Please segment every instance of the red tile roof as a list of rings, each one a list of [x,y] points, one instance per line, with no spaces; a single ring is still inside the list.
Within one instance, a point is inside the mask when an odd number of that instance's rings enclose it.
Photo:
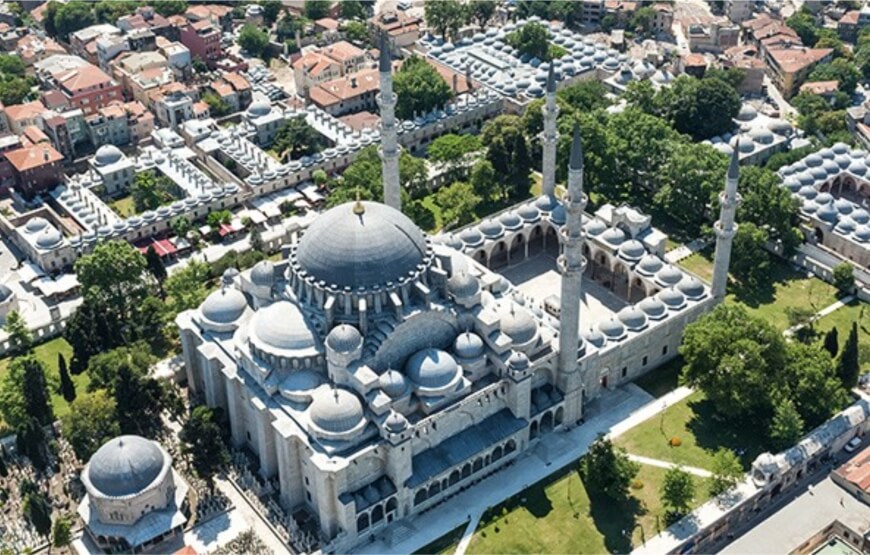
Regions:
[[[49,144],[39,144],[6,153],[5,156],[10,163],[19,173],[30,170],[49,164],[63,160],[63,156]]]
[[[788,49],[773,49],[769,50],[769,54],[776,62],[783,71],[790,73],[795,73],[811,65],[820,61],[832,53],[833,49],[827,48],[819,49],[797,48],[790,48]]]
[[[103,84],[111,84],[112,80],[109,76],[96,66],[89,64],[78,68],[56,72],[53,75],[58,84],[74,94],[79,91],[91,88]]]

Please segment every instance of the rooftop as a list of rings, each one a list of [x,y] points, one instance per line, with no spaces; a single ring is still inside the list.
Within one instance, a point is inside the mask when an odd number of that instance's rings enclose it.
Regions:
[[[836,93],[839,89],[839,82],[836,80],[832,80],[828,81],[816,81],[804,83],[800,88],[800,92],[808,92],[812,94],[822,95]]]
[[[9,162],[19,173],[31,170],[49,164],[63,160],[63,156],[49,144],[39,144],[6,153],[6,157]]]
[[[857,487],[864,491],[870,492],[870,447],[866,447],[865,449],[856,455],[834,472],[848,482],[855,484]]]
[[[46,110],[45,106],[39,101],[33,101],[27,103],[9,106],[5,107],[6,116],[9,120],[16,121],[20,121],[34,118],[44,113]]]
[[[823,48],[819,49],[811,48],[786,48],[784,49],[770,49],[769,54],[778,66],[785,72],[794,73],[806,68],[811,65],[819,62],[833,53],[833,49],[829,48]]]
[[[60,71],[53,74],[53,76],[60,86],[72,93],[112,83],[112,79],[98,67],[89,64],[78,68]]]
[[[379,90],[379,77],[377,69],[365,69],[321,84],[311,89],[310,94],[311,100],[321,106],[328,106],[368,93]]]
[[[325,47],[322,52],[328,56],[340,62],[346,62],[351,59],[364,56],[364,51],[363,50],[346,41],[342,40]]]

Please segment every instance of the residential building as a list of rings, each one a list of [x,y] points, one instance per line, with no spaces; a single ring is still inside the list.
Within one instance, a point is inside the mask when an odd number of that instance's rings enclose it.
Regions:
[[[76,54],[93,64],[98,64],[96,42],[100,38],[105,38],[121,35],[121,30],[113,25],[107,24],[97,24],[85,28],[70,34],[69,39],[72,53]]]
[[[638,8],[638,2],[622,0],[605,0],[604,4],[605,14],[615,18],[618,24],[625,25]]]
[[[55,148],[68,161],[72,161],[75,157],[75,144],[72,138],[68,124],[67,119],[60,115],[53,115],[44,120],[45,131],[50,141]]]
[[[582,2],[581,21],[584,25],[598,25],[605,13],[604,0],[579,0]]]
[[[238,96],[238,100],[239,110],[244,110],[251,104],[253,97],[253,88],[247,79],[237,72],[224,72],[222,75],[223,80],[230,84],[235,92]]]
[[[219,61],[222,56],[222,50],[220,42],[221,34],[218,27],[215,27],[207,18],[196,22],[189,23],[182,28],[180,34],[180,41],[189,49],[192,56],[201,60],[213,67]]]
[[[101,37],[96,40],[97,55],[99,67],[105,71],[111,71],[110,65],[112,61],[120,54],[131,50],[130,44],[125,36],[110,36],[108,37]]]
[[[324,82],[339,78],[342,74],[342,67],[340,63],[320,52],[311,52],[303,55],[293,62],[294,77],[297,93],[304,97],[311,89]]]
[[[156,49],[156,35],[149,29],[135,29],[127,33],[126,37],[129,41],[131,50],[139,52],[148,51],[152,51]]]
[[[652,5],[654,16],[652,20],[652,30],[658,34],[672,34],[672,28],[674,21],[674,14],[673,5],[666,3],[657,3]]]
[[[323,83],[311,89],[309,95],[310,101],[334,117],[363,110],[370,111],[377,109],[376,98],[380,86],[378,73],[376,69],[366,69]]]
[[[50,56],[56,55],[67,54],[65,48],[55,41],[49,38],[42,38],[34,34],[28,34],[18,40],[14,47],[10,49],[15,51],[28,68],[28,70],[33,71],[32,66],[37,62],[41,61]]]
[[[807,82],[801,85],[799,89],[800,93],[807,93],[821,96],[830,101],[833,101],[834,96],[839,90],[839,82],[836,80],[830,80],[826,81],[817,81]]]
[[[131,143],[136,143],[149,136],[154,128],[154,115],[140,102],[135,101],[127,103],[119,103],[101,109],[98,113],[88,117],[87,122],[92,145],[97,148],[106,144],[119,146]]]
[[[340,64],[342,75],[351,72],[358,70],[366,62],[366,56],[363,50],[346,41],[342,40],[324,47],[321,51],[322,53]]]
[[[320,33],[324,40],[328,42],[337,40],[340,36],[340,26],[339,21],[330,17],[326,17],[314,21],[314,27],[315,33]]]
[[[9,131],[13,134],[20,135],[26,127],[33,125],[38,125],[42,117],[47,111],[44,105],[39,101],[34,101],[17,105],[8,106],[4,107],[5,119],[8,124]]]
[[[66,98],[70,107],[81,108],[86,115],[95,113],[98,109],[111,103],[123,99],[122,86],[97,67],[92,65],[88,65],[83,67],[54,73],[52,78],[57,88]]]
[[[738,44],[740,35],[740,28],[723,18],[712,19],[708,18],[687,18],[682,21],[684,33],[688,41],[689,47],[692,52],[703,52],[720,53]]]
[[[394,10],[383,11],[370,20],[370,27],[375,35],[380,35],[385,34],[389,39],[391,48],[393,53],[397,53],[399,49],[409,47],[420,38],[420,29],[423,23],[422,18],[411,15],[404,11]]]
[[[199,4],[189,7],[185,14],[186,19],[191,22],[208,21],[215,27],[221,31],[228,32],[232,30],[232,13],[233,7],[224,5],[205,5]]]
[[[164,88],[151,96],[152,102],[151,107],[155,113],[158,122],[163,126],[169,127],[173,129],[185,121],[194,117],[193,108],[194,100],[192,94],[177,83]]]
[[[827,48],[818,49],[812,48],[788,48],[784,49],[771,49],[767,51],[766,60],[770,77],[773,82],[785,97],[789,98],[796,94],[800,86],[809,74],[818,64],[830,61],[833,54],[833,49]]]
[[[755,2],[751,0],[726,0],[724,3],[724,11],[729,20],[735,23],[741,23],[751,18],[753,13],[753,5]]]
[[[250,104],[252,100],[252,88],[249,82],[243,77],[237,73],[224,73],[222,77],[209,84],[206,88],[225,102],[233,113],[246,109]]]
[[[166,58],[168,66],[174,71],[179,78],[183,79],[190,75],[192,62],[190,50],[185,46],[179,42],[167,42],[158,46],[158,51]]]
[[[761,94],[764,83],[765,70],[767,66],[759,56],[759,50],[757,46],[751,45],[742,45],[727,49],[722,59],[723,66],[727,68],[737,68],[743,71],[744,78],[738,87],[738,91],[741,95],[756,94]]]
[[[127,33],[135,29],[148,29],[156,35],[167,38],[168,40],[175,41],[179,40],[179,27],[171,20],[155,12],[153,7],[149,6],[141,6],[132,14],[120,18],[116,21],[116,25]]]
[[[679,71],[697,78],[703,78],[707,68],[707,61],[703,54],[689,53],[678,58],[677,65]]]
[[[15,174],[11,164],[4,155],[8,152],[20,149],[22,145],[18,136],[12,135],[0,136],[0,193],[6,193],[10,187],[14,187],[15,183]]]
[[[23,195],[28,198],[47,191],[59,184],[63,178],[63,156],[49,144],[38,144],[7,152],[5,156],[11,165],[15,180],[15,187]]]

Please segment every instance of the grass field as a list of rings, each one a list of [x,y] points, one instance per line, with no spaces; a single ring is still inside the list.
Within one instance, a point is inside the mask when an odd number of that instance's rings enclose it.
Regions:
[[[72,356],[72,348],[63,338],[59,337],[34,347],[34,353],[44,364],[48,370],[48,380],[55,417],[60,418],[69,413],[69,405],[58,392],[59,381],[58,366],[58,353],[63,353],[69,366]],[[86,391],[89,381],[89,376],[87,372],[77,375],[71,375],[78,394],[82,394]],[[7,369],[11,358],[0,359],[0,376]]]
[[[108,204],[112,210],[121,216],[125,217],[135,215],[136,213],[135,205],[133,199],[130,195],[125,195],[125,196],[112,200]]]
[[[701,392],[695,392],[687,398],[628,431],[616,439],[614,443],[625,448],[629,453],[711,470],[713,453],[721,446],[731,449],[740,455],[745,468],[764,450],[762,443],[765,430],[747,427],[736,430],[718,421],[711,404]],[[670,438],[679,438],[681,445],[677,447],[670,447]]]
[[[574,464],[570,469],[560,471],[543,482],[532,486],[506,504],[506,515],[498,508],[493,511],[498,517],[479,526],[468,548],[468,553],[479,554],[524,553],[573,553],[577,554],[615,552],[626,553],[664,528],[664,508],[661,503],[659,493],[666,469],[642,465],[638,478],[643,484],[642,489],[632,490],[632,495],[624,502],[618,503],[608,498],[596,495],[590,497]],[[695,477],[696,494],[695,507],[707,499],[707,480]]]
[[[703,252],[693,254],[679,262],[678,265],[691,272],[708,283],[712,280],[713,270],[713,264],[709,254]]]
[[[679,356],[635,380],[633,382],[654,397],[659,398],[679,387],[679,378],[684,360]]]
[[[838,340],[841,349],[851,328],[852,322],[858,322],[859,348],[859,360],[863,371],[870,371],[870,304],[857,301],[851,303],[837,310],[815,323],[814,327],[821,339],[832,327],[836,327],[838,331]]]

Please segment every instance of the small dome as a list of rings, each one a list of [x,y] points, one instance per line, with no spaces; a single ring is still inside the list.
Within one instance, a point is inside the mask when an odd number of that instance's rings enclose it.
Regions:
[[[802,197],[806,199],[814,199],[818,195],[818,191],[811,185],[804,185],[799,189],[798,194]]]
[[[625,233],[619,228],[615,227],[609,227],[605,232],[601,234],[601,239],[607,243],[612,246],[618,246],[625,241],[626,237]]]
[[[288,350],[292,351],[312,349],[317,347],[318,341],[314,331],[310,326],[296,304],[286,300],[282,300],[260,309],[254,315],[251,321],[251,340],[261,348],[272,349],[280,351]]]
[[[588,236],[595,236],[599,235],[604,232],[607,228],[606,224],[602,221],[597,219],[592,219],[583,226],[585,231]]]
[[[832,201],[828,203],[819,205],[819,208],[816,213],[816,216],[822,220],[828,222],[835,222],[838,218],[838,212],[834,206]]]
[[[379,388],[390,397],[395,399],[404,396],[408,389],[408,385],[407,380],[404,375],[397,371],[392,369],[390,369],[380,375],[378,382]]]
[[[854,160],[848,167],[849,172],[859,176],[864,176],[867,172],[867,167],[864,161],[860,160]]]
[[[478,225],[478,229],[487,239],[497,239],[504,235],[504,228],[497,220],[489,219],[482,222]]]
[[[97,149],[94,159],[97,166],[105,166],[113,164],[119,161],[125,155],[115,146],[110,144],[106,144]]]
[[[858,226],[853,233],[853,237],[858,241],[863,243],[870,242],[870,226],[864,224]]]
[[[757,143],[767,145],[772,144],[774,140],[774,136],[772,132],[767,129],[755,128],[749,134],[750,138]]]
[[[512,305],[509,310],[504,310],[500,318],[500,325],[501,331],[510,337],[515,344],[524,344],[535,338],[538,330],[537,325],[531,315],[525,308],[517,307]]]
[[[506,212],[499,217],[499,222],[504,228],[513,230],[518,228],[522,226],[522,221],[521,217],[514,212]]]
[[[606,342],[606,337],[597,329],[593,328],[584,333],[583,332],[583,337],[586,342],[594,346],[599,348],[603,346]]]
[[[625,328],[621,322],[612,318],[609,320],[605,320],[598,323],[598,330],[609,340],[619,340],[626,336]]]
[[[314,392],[311,405],[309,409],[311,421],[321,430],[328,433],[345,433],[354,429],[363,421],[364,415],[362,405],[356,395],[346,389],[323,386]]]
[[[835,228],[835,231],[847,235],[853,232],[857,227],[856,223],[852,219],[847,217],[842,217],[838,222]]]
[[[687,278],[682,280],[677,286],[677,289],[689,299],[695,300],[703,297],[705,293],[703,284],[696,278],[689,275]]]
[[[431,389],[440,389],[452,384],[461,373],[459,366],[451,355],[442,350],[433,348],[427,348],[416,353],[406,362],[405,372],[409,379],[422,388]]]
[[[484,240],[482,234],[475,228],[468,228],[459,233],[459,239],[467,246],[472,247],[476,247],[480,245]]]
[[[639,260],[646,254],[646,250],[644,246],[640,241],[632,239],[632,240],[627,241],[620,246],[618,252],[618,256],[626,260],[633,261]]]
[[[659,319],[665,316],[667,309],[663,302],[653,297],[646,297],[639,302],[637,306],[641,310],[651,319]]]
[[[842,214],[850,214],[853,210],[855,206],[852,202],[844,198],[839,198],[834,203],[835,208]]]
[[[684,294],[672,287],[662,290],[657,296],[657,298],[666,305],[669,309],[674,310],[684,307],[686,303]]]
[[[830,159],[826,159],[823,163],[822,168],[830,175],[835,175],[840,172],[840,168],[838,164],[834,160]]]
[[[258,101],[251,103],[247,110],[247,114],[252,117],[256,118],[268,115],[271,111],[271,106],[268,102],[264,101]]]
[[[61,233],[55,228],[49,225],[42,229],[37,236],[35,241],[37,246],[42,249],[51,249],[61,244],[63,240]]]
[[[823,162],[823,158],[817,153],[814,153],[809,155],[804,159],[804,163],[809,167],[816,167],[821,166]]]
[[[454,341],[453,350],[454,354],[461,359],[474,359],[483,355],[484,349],[484,345],[480,336],[475,333],[469,332],[465,332],[458,335]]]
[[[663,261],[656,255],[651,253],[645,255],[639,262],[636,267],[636,270],[643,275],[653,275],[663,267]]]
[[[25,225],[25,231],[29,233],[35,233],[42,230],[48,226],[48,222],[45,218],[39,217],[34,217],[27,221]]]
[[[518,208],[517,213],[519,217],[528,222],[537,221],[540,217],[540,210],[531,203],[522,206]]]
[[[271,288],[274,283],[275,279],[274,264],[268,260],[262,260],[254,266],[251,272],[251,280],[254,285],[260,287],[267,287]]]
[[[327,336],[326,341],[327,346],[334,351],[340,353],[349,353],[353,352],[361,346],[363,339],[357,328],[348,324],[340,324],[332,329]]]
[[[647,319],[643,311],[642,311],[635,306],[628,306],[618,311],[617,316],[622,323],[631,331],[638,331],[644,329],[647,325]]]
[[[800,181],[795,177],[789,177],[784,180],[783,185],[787,188],[793,193],[798,191],[802,185]]]
[[[768,129],[773,132],[780,135],[785,135],[790,134],[793,130],[792,125],[785,120],[781,119],[772,119],[768,124]]]
[[[745,104],[741,106],[738,114],[737,119],[741,121],[749,121],[757,117],[757,111],[751,105]]]
[[[224,287],[211,293],[206,299],[200,307],[200,312],[205,319],[216,324],[229,324],[239,319],[247,307],[247,301],[244,295],[237,289],[230,287]]]
[[[683,278],[682,272],[672,265],[667,265],[658,272],[656,273],[655,280],[660,283],[666,286],[677,285]]]
[[[99,493],[109,497],[124,497],[137,494],[148,488],[162,473],[168,461],[162,449],[154,442],[139,436],[125,435],[110,440],[101,446],[91,458],[86,469],[86,485],[88,481]]]
[[[865,224],[870,222],[870,213],[866,210],[862,208],[857,208],[850,214],[853,220],[860,224]]]
[[[527,370],[530,366],[530,362],[527,356],[523,353],[518,351],[514,351],[509,358],[507,362],[509,368],[514,371],[520,371]]]
[[[461,271],[449,278],[447,285],[448,292],[456,299],[469,299],[476,295],[480,290],[479,280],[465,271]]]
[[[566,214],[565,210],[564,205],[560,203],[553,207],[550,213],[549,218],[551,222],[558,226],[563,226],[566,222]],[[545,195],[539,198],[547,198]]]
[[[399,433],[405,430],[408,425],[407,419],[400,413],[393,411],[384,422],[384,426],[387,431],[391,433]]]

